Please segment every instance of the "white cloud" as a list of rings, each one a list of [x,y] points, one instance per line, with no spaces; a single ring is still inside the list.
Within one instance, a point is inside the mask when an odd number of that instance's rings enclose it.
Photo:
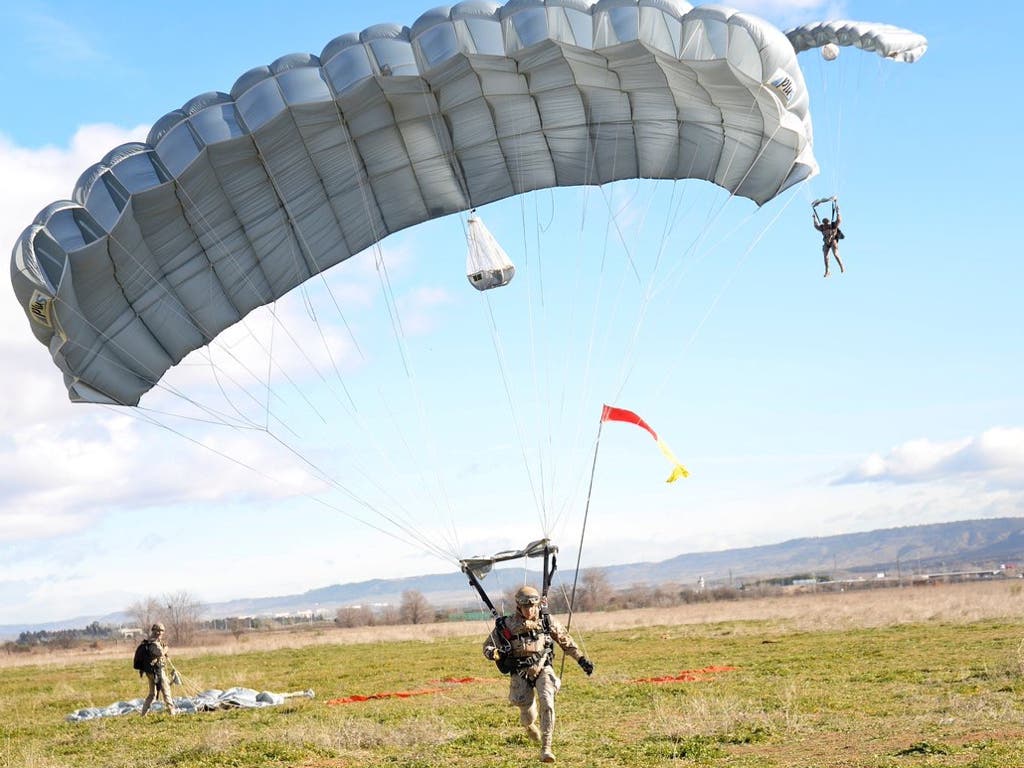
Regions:
[[[34,150],[17,146],[7,137],[0,133],[0,178],[18,181],[0,185],[0,241],[7,254],[22,232],[45,206],[56,200],[69,198],[78,177],[85,168],[98,161],[112,148],[123,143],[144,138],[146,130],[142,125],[128,130],[105,124],[82,127],[74,135],[68,148],[46,147]],[[16,303],[10,288],[0,291],[0,357],[4,362],[4,373],[0,378],[0,421],[7,432],[28,425],[64,421],[70,413],[60,375],[54,368],[47,350],[32,337],[24,311]]]
[[[980,435],[947,442],[935,442],[925,438],[912,440],[892,448],[886,455],[874,454],[868,457],[856,468],[834,481],[836,485],[868,482],[917,483],[939,480],[970,477],[984,481],[988,486],[1024,488],[1024,428],[994,427]]]
[[[258,498],[272,500],[322,493],[327,485],[303,459],[332,465],[338,453],[325,459],[314,445],[301,444],[298,455],[260,430],[224,428],[240,412],[238,423],[265,424],[268,371],[271,387],[287,399],[271,398],[275,411],[302,404],[306,381],[331,380],[332,392],[309,395],[332,398],[335,406],[344,399],[334,368],[344,376],[366,363],[351,337],[389,327],[381,283],[396,297],[406,333],[423,334],[435,327],[437,309],[450,299],[444,290],[409,287],[417,263],[414,242],[392,239],[328,275],[328,280],[314,280],[270,308],[262,308],[172,369],[165,380],[168,389],[157,389],[144,398],[141,409],[120,409],[69,403],[60,374],[45,348],[32,337],[25,314],[10,291],[0,291],[0,352],[5,372],[0,379],[0,488],[0,542],[51,540],[90,530],[103,516],[127,509],[151,509],[182,504]],[[0,134],[0,173],[24,182],[0,188],[0,206],[9,213],[0,220],[0,240],[11,244],[49,201],[68,198],[80,172],[119,144],[144,138],[146,127],[83,126],[65,147],[23,148]],[[295,433],[281,431],[282,439],[298,447],[307,431],[297,424]],[[210,425],[193,420],[211,415],[191,405],[192,398],[217,410]],[[301,419],[316,421],[318,402]],[[187,394],[187,400],[169,393],[170,386]]]

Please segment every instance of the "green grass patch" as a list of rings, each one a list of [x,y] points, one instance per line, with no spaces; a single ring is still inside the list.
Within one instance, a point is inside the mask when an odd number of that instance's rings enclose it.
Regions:
[[[1017,652],[1024,625],[989,621],[970,624],[920,624],[844,631],[790,632],[768,622],[735,622],[701,626],[640,628],[584,633],[587,651],[597,664],[595,676],[587,679],[573,663],[566,664],[554,744],[560,763],[581,766],[710,766],[714,768],[947,768],[1010,768],[1024,765],[1024,691]],[[0,768],[134,768],[263,767],[516,768],[537,762],[537,750],[518,725],[517,710],[506,704],[507,684],[479,654],[479,637],[442,640],[319,646],[257,652],[240,643],[233,653],[181,658],[176,663],[189,682],[201,688],[247,687],[280,692],[313,688],[318,697],[255,711],[225,711],[175,717],[131,716],[69,724],[64,717],[76,709],[144,696],[145,686],[131,670],[129,660],[0,668]],[[328,707],[328,698],[443,687],[437,694]],[[636,678],[674,675],[715,665],[737,668],[689,682],[635,683]],[[439,679],[471,676],[486,678],[482,683],[438,686]]]

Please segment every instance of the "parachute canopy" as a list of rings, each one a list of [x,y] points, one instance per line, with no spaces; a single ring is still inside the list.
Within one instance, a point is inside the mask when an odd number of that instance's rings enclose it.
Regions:
[[[805,24],[787,31],[786,35],[798,53],[810,49],[829,46],[851,46],[874,52],[893,61],[912,63],[921,58],[927,50],[927,41],[925,37],[909,30],[886,24],[838,20]]]
[[[186,697],[174,697],[174,705],[178,713],[183,714],[241,708],[253,709],[279,705],[289,698],[315,698],[313,689],[284,693],[277,693],[266,691],[259,691],[242,687],[234,687],[226,690],[211,689]],[[141,713],[144,702],[140,697],[132,700],[119,701],[102,708],[92,707],[79,709],[67,715],[65,721],[76,722]],[[157,701],[152,704],[152,711],[162,711],[164,702]]]
[[[767,21],[720,6],[694,7],[679,0],[511,0],[505,4],[474,0],[426,12],[409,27],[387,23],[332,39],[319,54],[291,54],[242,74],[228,93],[205,92],[156,121],[145,142],[120,145],[80,176],[70,200],[56,201],[42,210],[13,247],[12,283],[35,336],[47,346],[73,400],[135,405],[169,368],[259,307],[271,303],[304,281],[403,228],[531,190],[638,178],[707,180],[760,204],[816,173],[808,97],[793,43]]]

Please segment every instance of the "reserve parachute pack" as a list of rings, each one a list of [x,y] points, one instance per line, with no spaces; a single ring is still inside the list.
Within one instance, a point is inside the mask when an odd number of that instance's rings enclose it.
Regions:
[[[137,647],[134,654],[133,663],[133,669],[138,670],[141,677],[144,672],[150,672],[154,671],[153,663],[162,656],[162,651],[161,647],[150,639],[146,637]]]
[[[513,657],[511,644],[512,634],[506,625],[506,617],[502,616],[495,620],[495,629],[502,642],[498,650],[500,654],[498,658],[495,662],[497,668],[500,673],[506,675],[511,674],[516,668],[516,659]]]

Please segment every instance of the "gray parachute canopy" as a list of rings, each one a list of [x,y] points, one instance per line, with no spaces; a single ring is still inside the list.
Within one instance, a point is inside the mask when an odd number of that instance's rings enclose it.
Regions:
[[[876,53],[888,59],[901,62],[912,63],[921,58],[927,50],[927,41],[925,37],[909,30],[886,24],[838,20],[805,24],[787,31],[786,35],[798,53],[803,51],[828,45],[851,46]]]
[[[527,191],[632,178],[705,179],[761,204],[817,172],[806,88],[793,45],[781,31],[754,16],[718,6],[694,7],[679,0],[523,0],[472,0],[426,12],[411,27],[383,24],[332,39],[318,55],[292,54],[242,74],[229,93],[203,93],[156,122],[144,143],[120,145],[80,177],[71,199],[55,202],[40,212],[12,249],[12,283],[35,336],[47,346],[73,400],[135,405],[169,368],[256,309],[399,229]]]

